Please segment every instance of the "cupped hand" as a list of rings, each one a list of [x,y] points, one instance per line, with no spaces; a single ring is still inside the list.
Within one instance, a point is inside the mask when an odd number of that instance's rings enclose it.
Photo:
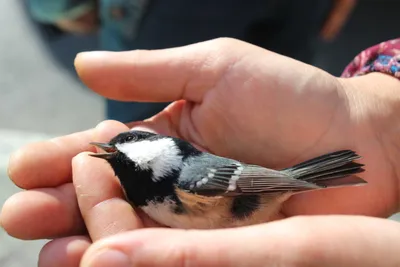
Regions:
[[[353,149],[362,155],[368,171],[362,177],[369,182],[369,186],[316,191],[292,197],[282,209],[282,215],[345,213],[386,216],[394,212],[397,207],[397,189],[395,180],[382,148],[372,132],[362,125],[353,126],[350,92],[337,79],[316,68],[239,41],[227,39],[218,39],[185,47],[155,51],[140,51],[116,53],[103,52],[84,54],[77,57],[76,66],[81,79],[91,88],[103,96],[126,101],[176,101],[161,113],[140,124],[161,133],[178,136],[214,153],[273,168],[285,167],[324,153],[340,149]],[[42,255],[42,266],[54,266],[54,262],[77,261],[90,243],[115,233],[155,225],[143,216],[139,218],[131,207],[124,201],[117,181],[105,162],[87,156],[86,151],[93,151],[88,142],[93,141],[107,141],[113,136],[128,129],[125,125],[115,122],[105,122],[95,129],[28,146],[16,152],[10,160],[9,173],[16,185],[28,190],[17,194],[10,198],[4,206],[1,217],[3,227],[12,235],[24,239],[67,237],[62,239],[57,239],[44,248]],[[90,241],[81,235],[90,235]],[[361,140],[357,133],[363,133]]]
[[[320,216],[296,217],[254,226],[220,230],[197,231],[193,230],[188,231],[173,229],[143,229],[116,235],[99,241],[90,247],[85,254],[79,266],[84,267],[103,267],[110,266],[121,267],[162,266],[166,267],[203,266],[235,267],[241,266],[261,267],[266,266],[315,267],[323,266],[328,267],[352,267],[356,266],[371,267],[379,266],[392,267],[399,266],[398,248],[400,244],[400,223],[383,219],[359,216],[332,216]]]

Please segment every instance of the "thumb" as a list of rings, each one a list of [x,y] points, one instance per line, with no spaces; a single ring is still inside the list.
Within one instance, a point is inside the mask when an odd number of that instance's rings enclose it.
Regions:
[[[125,101],[168,102],[184,99],[200,103],[205,92],[216,84],[225,71],[238,59],[247,54],[246,51],[255,47],[237,40],[225,38],[213,40],[175,48],[156,50],[140,50],[121,52],[87,52],[78,54],[75,60],[75,66],[78,74],[82,81],[90,88],[101,95],[108,98]]]
[[[147,266],[182,267],[187,266],[218,266],[222,267],[235,266],[266,266],[261,252],[269,251],[272,247],[264,246],[260,246],[260,232],[257,230],[250,231],[250,229],[213,230],[208,231],[204,230],[192,230],[188,231],[175,229],[154,229],[143,229],[133,231],[102,240],[92,246],[86,253],[81,262],[81,266],[88,267],[93,267],[114,266],[116,267]]]
[[[224,267],[251,266],[255,267],[262,266],[399,266],[400,262],[397,256],[397,249],[400,245],[400,227],[398,223],[388,220],[356,216],[314,216],[310,217],[297,217],[254,226],[220,230],[191,230],[163,229],[159,228],[137,230],[120,234],[97,242],[89,248],[82,259],[81,266],[86,267],[95,267],[112,266],[116,267],[149,266],[179,267],[190,266],[217,266]]]

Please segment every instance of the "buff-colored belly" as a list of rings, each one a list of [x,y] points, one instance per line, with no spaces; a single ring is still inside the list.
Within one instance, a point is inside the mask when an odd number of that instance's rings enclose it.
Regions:
[[[162,203],[149,203],[146,207],[142,207],[143,211],[147,214],[154,220],[161,224],[174,228],[189,229],[212,229],[236,227],[257,224],[267,222],[275,218],[278,213],[279,213],[282,203],[288,199],[290,195],[286,194],[276,198],[262,198],[260,208],[255,211],[248,217],[240,219],[233,218],[230,209],[232,201],[232,198],[223,198],[213,205],[200,205],[201,209],[193,205],[190,207],[185,207],[187,212],[180,214],[173,213],[174,202],[167,200]]]

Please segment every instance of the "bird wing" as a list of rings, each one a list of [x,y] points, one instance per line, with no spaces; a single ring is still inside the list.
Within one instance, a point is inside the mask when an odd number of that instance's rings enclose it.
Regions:
[[[255,165],[249,165],[238,162],[222,162],[216,166],[203,168],[200,164],[189,164],[183,172],[194,174],[194,178],[189,181],[181,182],[179,187],[192,193],[205,196],[218,196],[264,194],[302,191],[321,188],[314,184],[293,178],[287,173],[266,168]]]

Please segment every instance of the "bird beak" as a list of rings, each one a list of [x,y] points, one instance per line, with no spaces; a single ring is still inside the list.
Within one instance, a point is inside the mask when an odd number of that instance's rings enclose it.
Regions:
[[[95,146],[105,151],[107,153],[102,153],[90,154],[90,156],[91,156],[104,159],[110,159],[114,157],[117,153],[118,151],[114,145],[111,145],[107,143],[103,143],[91,142],[90,144]]]

